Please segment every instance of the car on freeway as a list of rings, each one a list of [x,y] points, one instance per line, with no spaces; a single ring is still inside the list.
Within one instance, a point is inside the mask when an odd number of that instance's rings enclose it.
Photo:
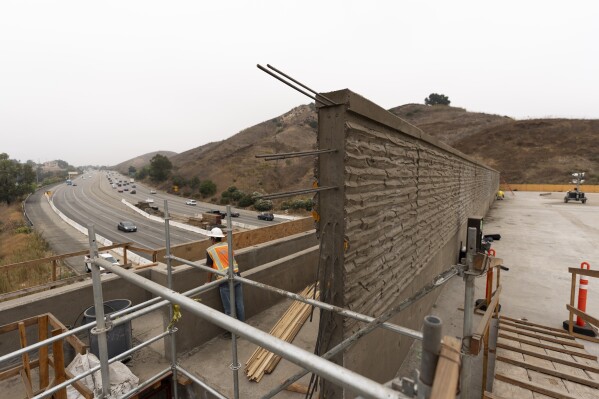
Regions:
[[[111,185],[113,189],[117,187],[115,186],[117,185],[113,184]]]
[[[156,190],[152,189],[150,190],[150,194],[156,194]]]
[[[136,190],[134,189],[133,188],[130,192],[130,194],[136,194]]]
[[[133,222],[129,221],[122,221],[117,224],[118,230],[121,230],[125,232],[135,232],[137,231],[137,227],[136,226]]]
[[[131,186],[132,188],[136,188],[136,184],[132,184]]]
[[[77,183],[73,182],[72,185],[73,186],[77,186]]]
[[[258,214],[257,218],[260,220],[273,221],[274,219],[274,215],[271,213],[265,212],[261,212],[263,213]]]
[[[124,191],[129,191],[129,188],[128,187],[124,187]]]
[[[225,218],[227,213],[219,210],[211,210],[206,213],[209,213],[219,215],[223,218]],[[231,211],[231,217],[238,217],[241,215],[237,212]]]
[[[107,253],[100,253],[99,256],[100,257],[116,266],[120,265],[118,261],[111,255]],[[89,273],[91,272],[91,264],[90,259],[88,255],[84,255],[85,269],[88,274]],[[100,267],[100,271],[105,271],[104,267]]]
[[[186,201],[186,205],[196,206],[197,204],[196,200],[190,199]]]
[[[120,193],[124,192],[123,191],[123,190],[120,186],[117,191]]]
[[[155,201],[151,198],[148,198],[144,201],[147,203],[152,203]]]

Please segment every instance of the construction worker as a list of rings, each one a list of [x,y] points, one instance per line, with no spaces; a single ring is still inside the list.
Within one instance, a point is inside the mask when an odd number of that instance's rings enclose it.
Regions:
[[[228,243],[221,241],[225,236],[220,228],[215,227],[211,231],[209,236],[213,244],[207,250],[206,265],[220,271],[228,271],[229,263]],[[226,315],[231,315],[231,311],[229,283],[223,276],[209,273],[207,283],[215,279],[223,279],[223,283],[218,286],[223,307]],[[236,318],[241,321],[245,321],[245,315],[243,301],[243,294],[241,282],[235,281],[234,286]],[[234,272],[239,275],[238,265],[233,257]],[[230,339],[231,334],[228,332],[224,336]]]

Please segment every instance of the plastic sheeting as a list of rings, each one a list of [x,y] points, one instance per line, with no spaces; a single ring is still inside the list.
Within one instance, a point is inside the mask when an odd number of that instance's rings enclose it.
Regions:
[[[127,366],[120,362],[115,362],[109,365],[111,397],[120,397],[137,387],[139,383],[139,378],[132,373]],[[94,354],[90,353],[84,355],[78,354],[66,369],[75,376],[79,375],[99,365],[100,361]],[[102,380],[101,373],[99,370],[79,380],[93,392],[102,387]],[[82,399],[84,398],[74,387],[69,386],[67,392],[68,399]]]

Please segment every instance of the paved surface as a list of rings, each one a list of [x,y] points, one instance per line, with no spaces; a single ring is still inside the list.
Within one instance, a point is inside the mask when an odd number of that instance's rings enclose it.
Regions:
[[[28,198],[25,207],[28,215],[34,225],[35,230],[40,232],[56,254],[75,252],[89,248],[88,238],[84,235],[74,229],[60,218],[51,208],[44,195],[44,190],[38,190]],[[78,272],[83,272],[83,265],[78,258],[65,259],[65,263]],[[51,190],[54,188],[50,187],[45,190]]]
[[[562,328],[562,322],[568,318],[566,306],[570,299],[571,276],[568,267],[579,267],[582,261],[588,261],[593,269],[599,268],[599,227],[599,194],[588,194],[589,201],[585,204],[563,202],[564,193],[553,193],[546,195],[536,192],[515,192],[515,196],[508,192],[504,201],[497,201],[485,219],[484,234],[499,233],[503,237],[492,246],[510,270],[501,274],[503,290],[501,296],[502,314],[513,318],[524,319],[551,327]],[[443,334],[462,337],[464,282],[456,276],[446,284],[432,312],[444,321]],[[596,317],[599,304],[599,280],[590,279],[587,310]],[[411,353],[398,374],[402,376],[408,375],[419,365],[420,353],[420,343],[415,343]],[[476,298],[484,298],[486,278],[476,279]],[[599,356],[599,345],[577,340],[585,345],[588,352]],[[474,320],[475,327],[479,319],[477,315]],[[480,374],[475,377],[480,381]]]

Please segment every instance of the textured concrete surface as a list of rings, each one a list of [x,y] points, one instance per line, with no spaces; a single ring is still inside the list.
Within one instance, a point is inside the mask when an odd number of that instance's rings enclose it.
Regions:
[[[465,225],[469,217],[484,215],[493,201],[499,182],[498,172],[436,140],[368,100],[348,90],[325,94],[339,105],[319,108],[318,148],[338,150],[319,157],[316,174],[320,186],[337,188],[319,193],[317,207],[320,217],[316,232],[323,242],[320,260],[321,279],[328,289],[323,295],[335,305],[373,316],[378,316],[421,288],[435,275],[456,262],[461,240],[465,238]],[[400,365],[405,348],[400,339],[386,332],[377,332],[334,361],[380,382],[393,378]],[[324,348],[329,349],[359,329],[357,322],[336,316],[323,323]],[[417,328],[433,303],[429,297],[405,315],[393,318],[395,322]],[[325,390],[324,395],[342,397],[342,392]]]

